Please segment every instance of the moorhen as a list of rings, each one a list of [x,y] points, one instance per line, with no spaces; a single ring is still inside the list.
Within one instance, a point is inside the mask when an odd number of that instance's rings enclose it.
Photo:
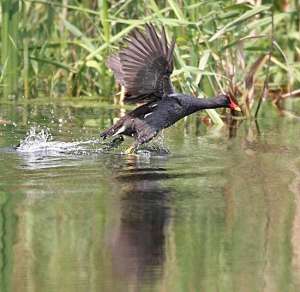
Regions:
[[[172,125],[182,118],[202,109],[222,108],[222,107],[240,111],[240,108],[230,95],[223,94],[211,99],[207,99],[199,98],[175,92],[170,79],[170,76],[173,70],[173,54],[175,43],[174,39],[170,45],[167,41],[164,26],[158,36],[155,27],[151,24],[146,24],[146,31],[144,32],[137,28],[132,31],[127,41],[126,47],[122,49],[117,54],[110,56],[107,62],[108,67],[112,70],[118,83],[125,87],[125,93],[124,102],[131,103],[144,103],[118,120],[114,125],[99,135],[104,139],[110,136],[119,137],[123,135],[135,137],[135,143],[125,153],[132,153],[140,145],[149,141],[153,138],[163,129]]]

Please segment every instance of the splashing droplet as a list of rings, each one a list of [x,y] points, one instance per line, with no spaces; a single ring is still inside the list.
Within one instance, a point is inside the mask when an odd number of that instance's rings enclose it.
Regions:
[[[31,127],[27,133],[23,140],[20,141],[20,146],[16,149],[21,152],[28,152],[38,146],[39,148],[47,142],[52,140],[52,136],[49,130],[50,129],[44,128],[46,129],[41,129],[38,127]]]

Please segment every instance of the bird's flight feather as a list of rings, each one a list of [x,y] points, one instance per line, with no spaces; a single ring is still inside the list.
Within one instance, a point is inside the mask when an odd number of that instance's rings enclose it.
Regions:
[[[125,102],[144,102],[163,98],[163,96],[173,93],[173,88],[171,83],[170,76],[173,70],[173,53],[175,44],[174,40],[169,46],[166,36],[165,30],[163,26],[159,36],[152,24],[147,24],[145,32],[142,32],[139,28],[134,29],[130,35],[126,40],[126,47],[117,54],[111,56],[108,60],[107,65],[113,72],[118,83],[125,87]]]

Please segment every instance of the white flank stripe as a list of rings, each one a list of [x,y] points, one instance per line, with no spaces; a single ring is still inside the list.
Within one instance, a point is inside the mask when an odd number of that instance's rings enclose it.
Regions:
[[[120,134],[126,130],[126,128],[124,125],[120,128],[119,129],[117,132],[112,135],[112,136],[116,136],[116,135]]]
[[[144,117],[145,118],[153,113],[151,112],[152,113],[145,114]]]

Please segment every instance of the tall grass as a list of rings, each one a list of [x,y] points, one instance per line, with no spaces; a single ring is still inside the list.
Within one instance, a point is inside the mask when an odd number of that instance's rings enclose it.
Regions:
[[[134,28],[150,21],[167,27],[169,38],[174,35],[177,41],[176,54],[176,69],[173,75],[173,80],[178,90],[194,93],[199,96],[213,95],[221,91],[231,91],[239,100],[248,116],[254,115],[256,101],[261,96],[265,78],[268,72],[268,93],[264,97],[272,96],[279,99],[300,86],[300,75],[299,12],[299,0],[284,5],[279,1],[264,1],[260,4],[229,0],[221,1],[194,0],[180,1],[168,0],[160,1],[150,0],[145,2],[133,0],[114,1],[100,0],[81,1],[73,0],[56,1],[42,0],[22,0],[22,14],[20,14],[17,0],[2,0],[1,73],[2,78],[0,82],[5,97],[17,91],[17,84],[19,94],[33,98],[38,95],[55,96],[85,96],[98,95],[109,100],[114,86],[112,74],[107,69],[105,63],[107,55],[119,47],[124,36]],[[211,113],[213,119],[218,120],[217,116]],[[272,28],[272,10],[274,15]],[[22,57],[18,63],[18,55]]]
[[[3,92],[4,96],[16,95],[18,90],[18,80],[19,72],[20,68],[18,62],[18,42],[19,10],[19,0],[2,0],[1,5],[2,14],[1,23],[1,76],[1,80],[3,84]]]

